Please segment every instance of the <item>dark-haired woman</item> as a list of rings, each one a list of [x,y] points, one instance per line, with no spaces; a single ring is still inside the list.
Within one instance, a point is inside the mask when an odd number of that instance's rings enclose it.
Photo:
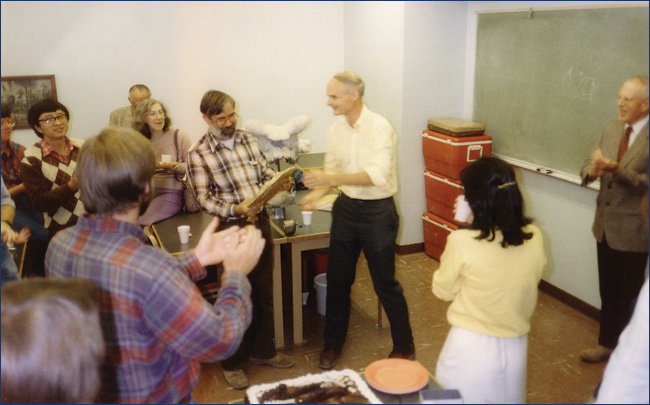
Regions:
[[[512,168],[507,162],[490,156],[472,163],[460,173],[466,199],[472,211],[473,218],[467,229],[461,229],[450,233],[438,270],[434,273],[432,291],[438,298],[452,302],[447,313],[448,321],[452,326],[438,359],[436,377],[444,387],[459,389],[465,403],[524,403],[526,398],[527,353],[527,335],[530,329],[530,322],[537,300],[537,289],[546,260],[541,232],[523,213],[523,200]]]
[[[147,99],[138,104],[131,126],[151,141],[158,163],[153,181],[155,194],[144,214],[139,217],[138,222],[141,226],[147,226],[173,216],[183,208],[183,184],[180,180],[185,175],[187,168],[187,153],[190,146],[189,135],[184,131],[171,128],[171,120],[164,105],[159,101],[152,99]],[[163,163],[162,155],[169,155],[171,160]]]

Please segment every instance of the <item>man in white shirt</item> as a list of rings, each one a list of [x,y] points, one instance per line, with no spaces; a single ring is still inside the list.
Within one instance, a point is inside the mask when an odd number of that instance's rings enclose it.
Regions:
[[[400,285],[395,278],[395,243],[400,220],[392,197],[397,191],[395,160],[396,135],[388,120],[366,108],[363,103],[364,81],[354,72],[344,72],[333,76],[327,87],[328,104],[333,110],[334,115],[343,116],[327,131],[327,150],[324,170],[308,170],[304,176],[304,184],[313,191],[301,200],[300,205],[305,210],[314,210],[319,199],[334,187],[340,187],[342,193],[333,206],[329,257],[327,275],[326,321],[324,334],[325,346],[319,357],[319,366],[324,369],[332,368],[340,355],[346,336],[350,311],[350,291],[355,278],[356,265],[362,249],[366,258],[375,290],[385,310],[391,326],[393,349],[388,357],[414,359],[415,352],[407,305]]]

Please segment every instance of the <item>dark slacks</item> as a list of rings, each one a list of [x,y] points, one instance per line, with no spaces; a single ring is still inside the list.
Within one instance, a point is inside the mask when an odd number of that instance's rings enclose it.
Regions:
[[[345,341],[350,315],[350,291],[355,279],[357,261],[362,249],[367,260],[374,288],[384,308],[390,323],[394,349],[402,351],[407,349],[413,342],[407,305],[401,286],[395,278],[395,244],[399,223],[399,219],[393,198],[377,200],[362,200],[352,199],[343,194],[335,202],[332,212],[332,222],[327,277],[326,322],[324,334],[325,344],[342,346]]]
[[[634,303],[645,280],[645,270],[648,259],[648,252],[626,252],[613,249],[608,245],[605,236],[602,242],[597,243],[597,250],[599,274],[599,285],[601,302],[599,345],[612,349],[616,347],[619,336],[629,321],[633,310]]]
[[[257,265],[248,276],[252,287],[251,296],[253,307],[253,314],[252,321],[244,336],[239,348],[232,356],[221,363],[223,369],[229,371],[240,369],[243,363],[250,357],[269,359],[276,355],[274,340],[274,330],[272,298],[273,245],[270,221],[267,212],[263,211],[258,215],[259,219],[254,225],[261,231],[266,243],[264,250]],[[235,225],[242,227],[247,225],[246,219],[228,222],[222,221],[219,227],[219,231]]]
[[[24,276],[33,277],[45,277],[44,262],[47,249],[50,240],[50,236],[48,232],[43,226],[43,221],[42,214],[33,208],[25,192],[16,196],[14,199],[16,206],[15,218],[13,223],[13,227],[17,232],[26,227],[30,230],[31,235],[27,247],[25,266],[23,273]]]

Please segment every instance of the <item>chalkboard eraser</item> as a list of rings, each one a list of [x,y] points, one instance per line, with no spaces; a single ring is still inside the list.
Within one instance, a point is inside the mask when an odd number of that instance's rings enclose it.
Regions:
[[[548,169],[546,169],[545,172],[546,174],[550,174],[554,172],[553,171]]]

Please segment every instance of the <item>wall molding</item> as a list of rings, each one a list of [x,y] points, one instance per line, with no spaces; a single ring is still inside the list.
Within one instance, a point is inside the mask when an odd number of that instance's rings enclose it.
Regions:
[[[539,289],[563,303],[573,308],[596,321],[600,321],[600,309],[593,306],[542,279],[539,284]],[[417,244],[403,245],[396,245],[395,253],[402,255],[416,253],[424,251],[424,243],[415,243]]]
[[[539,285],[539,289],[580,312],[596,321],[600,321],[600,309],[597,308],[587,303],[542,279]]]
[[[395,249],[395,253],[403,255],[415,253],[424,252],[424,242],[420,242],[422,243],[418,243],[407,245],[396,245]]]

